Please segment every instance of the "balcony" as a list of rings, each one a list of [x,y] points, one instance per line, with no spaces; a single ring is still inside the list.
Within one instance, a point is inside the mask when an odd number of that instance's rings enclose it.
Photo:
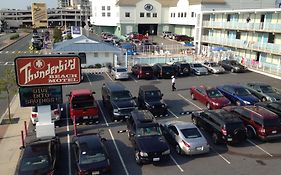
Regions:
[[[243,49],[256,51],[261,52],[269,53],[270,54],[281,55],[281,45],[270,43],[260,43],[249,41],[242,40],[238,39],[230,39],[218,37],[203,36],[202,38],[202,42],[226,46],[227,47],[231,47]]]

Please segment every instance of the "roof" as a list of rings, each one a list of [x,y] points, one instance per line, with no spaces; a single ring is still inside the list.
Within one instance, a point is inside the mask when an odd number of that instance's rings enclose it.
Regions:
[[[173,124],[175,126],[179,129],[181,130],[182,129],[196,128],[196,127],[193,123],[189,122],[179,121],[174,120],[176,121],[167,122],[170,124]]]
[[[259,106],[244,106],[243,108],[252,112],[256,114],[261,118],[271,119],[278,118],[278,115],[263,107]]]
[[[107,43],[98,41],[96,40],[90,39],[87,37],[83,35],[80,36],[72,39],[57,43],[54,44],[54,49],[53,47],[54,52],[61,53],[65,52],[69,53],[78,52],[115,52],[117,53],[122,51],[118,48],[114,46]]]
[[[160,3],[163,7],[176,7],[179,0],[154,0]],[[138,0],[118,0],[116,4],[116,5],[123,6],[134,6],[140,1]]]
[[[77,95],[87,95],[92,94],[91,90],[87,89],[76,89],[71,91],[72,95],[76,96]]]
[[[81,152],[91,152],[95,150],[96,151],[102,147],[101,142],[99,135],[95,134],[86,134],[84,135],[79,135],[75,138],[78,140],[80,146]]]
[[[127,90],[124,85],[119,82],[107,82],[105,83],[110,91],[122,91],[126,90],[127,92]]]
[[[200,4],[220,4],[225,3],[225,0],[189,0],[189,4],[191,5]]]
[[[207,113],[211,114],[216,117],[220,119],[221,120],[222,120],[227,123],[230,122],[242,122],[238,115],[234,113],[229,113],[229,112],[222,109],[217,109],[219,110],[211,110],[207,111]]]
[[[140,123],[138,124],[143,123],[154,123],[154,117],[151,113],[150,111],[146,110],[135,110],[131,112],[132,116],[136,123],[136,124]]]
[[[145,91],[149,90],[149,91],[153,90],[158,91],[159,90],[156,86],[152,85],[143,85],[139,87],[141,89]]]

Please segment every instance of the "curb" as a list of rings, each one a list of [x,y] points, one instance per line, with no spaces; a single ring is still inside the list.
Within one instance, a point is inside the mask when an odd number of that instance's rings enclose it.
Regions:
[[[265,75],[269,77],[281,80],[281,76],[274,75],[269,73],[264,72],[249,68],[248,68],[250,71],[255,72],[260,74]]]
[[[0,47],[0,51],[1,51],[13,44],[27,37],[30,33],[27,33],[27,34],[17,40],[13,41],[15,42],[10,43],[5,46],[4,45],[1,49]]]
[[[12,104],[15,102],[16,98],[18,95],[18,93],[15,95],[14,96],[10,102],[10,105],[9,105],[11,109]],[[8,107],[5,112],[1,115],[0,119],[0,123],[2,123],[2,121],[7,113],[8,111]]]

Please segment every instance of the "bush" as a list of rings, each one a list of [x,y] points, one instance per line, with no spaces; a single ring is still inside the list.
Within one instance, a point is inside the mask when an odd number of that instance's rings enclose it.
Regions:
[[[72,39],[74,38],[70,35],[72,34],[67,34],[69,35],[66,35],[65,39],[67,40]]]
[[[103,66],[100,64],[95,64],[95,68],[101,68]]]
[[[60,29],[59,28],[55,28],[53,32],[53,38],[55,43],[58,42],[62,41],[62,33]]]
[[[10,36],[10,40],[13,40],[19,38],[19,34],[15,34]]]

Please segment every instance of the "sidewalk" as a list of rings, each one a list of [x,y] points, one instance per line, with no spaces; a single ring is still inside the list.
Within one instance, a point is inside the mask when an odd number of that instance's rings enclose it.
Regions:
[[[15,171],[18,161],[20,153],[21,150],[19,149],[21,145],[21,130],[24,130],[24,121],[26,121],[29,125],[31,110],[30,106],[25,108],[20,107],[19,97],[18,94],[15,98],[15,99],[11,105],[11,115],[14,121],[18,119],[18,122],[15,122],[15,124],[8,124],[0,125],[0,149],[1,147],[0,156],[0,174],[3,175],[12,175],[16,172]],[[6,114],[2,122],[8,120],[8,114]]]

